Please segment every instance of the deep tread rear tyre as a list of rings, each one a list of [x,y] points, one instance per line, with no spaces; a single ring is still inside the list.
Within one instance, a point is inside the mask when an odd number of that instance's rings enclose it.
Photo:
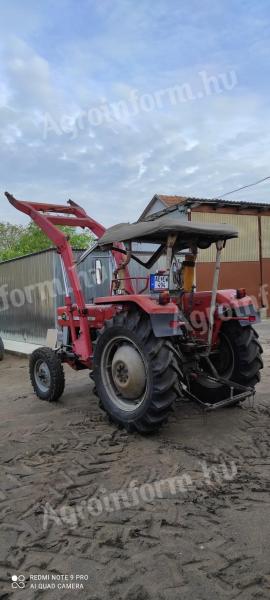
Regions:
[[[45,347],[41,347],[34,351],[30,356],[29,369],[30,377],[33,388],[36,394],[40,399],[52,402],[57,401],[63,393],[65,385],[65,378],[63,366],[59,357],[52,349]],[[45,375],[42,377],[42,372]]]
[[[223,325],[221,331],[228,340],[232,350],[233,356],[233,362],[231,372],[227,374],[229,379],[244,386],[255,388],[256,384],[261,380],[260,371],[263,367],[262,355],[263,351],[258,339],[259,336],[252,326],[247,326],[243,327],[237,322],[230,321]],[[229,395],[228,387],[221,384],[209,385],[207,379],[191,383],[191,391],[201,400],[205,402],[213,402],[224,399]]]
[[[1,362],[4,358],[4,346],[2,338],[0,336],[0,360]]]
[[[177,379],[179,375],[179,368],[172,350],[171,342],[167,339],[156,338],[153,333],[150,320],[144,313],[136,310],[127,313],[121,313],[105,323],[105,327],[100,331],[95,343],[93,371],[92,376],[102,406],[114,423],[125,427],[127,431],[138,431],[144,434],[158,430],[167,420],[173,404],[177,396]],[[103,367],[106,351],[115,338],[121,346],[122,335],[124,339],[124,343],[128,342],[139,354],[143,361],[146,372],[146,383],[141,402],[137,405],[131,401],[130,408],[123,408],[129,401],[120,392],[120,403],[117,398],[118,392],[115,393],[113,379],[109,379]]]

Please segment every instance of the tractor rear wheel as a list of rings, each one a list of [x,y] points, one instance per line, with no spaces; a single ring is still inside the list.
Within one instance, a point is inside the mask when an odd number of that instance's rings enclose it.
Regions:
[[[2,338],[0,336],[0,360],[1,362],[4,358],[4,346]]]
[[[250,326],[241,327],[240,323],[231,321],[226,323],[222,326],[216,351],[210,355],[210,359],[216,370],[221,377],[231,380],[244,386],[255,388],[256,384],[260,381],[260,371],[263,367],[262,355],[263,351],[258,339],[258,333]],[[228,386],[210,381],[203,375],[197,379],[190,382],[190,391],[203,401],[212,403],[224,399],[229,396],[229,391]],[[203,358],[201,366],[209,375],[213,375],[209,366]]]
[[[105,323],[104,328],[99,332],[95,344],[93,372],[91,376],[95,383],[96,391],[102,406],[113,422],[125,427],[129,431],[138,431],[142,433],[149,433],[156,430],[167,421],[169,412],[178,394],[177,383],[180,370],[175,359],[170,342],[166,339],[157,339],[153,333],[150,319],[142,312],[135,310],[130,313],[121,313]]]
[[[41,399],[51,402],[57,401],[63,393],[65,385],[65,378],[63,366],[59,357],[53,350],[47,347],[42,347],[35,350],[30,357],[29,370],[31,382],[36,395]]]

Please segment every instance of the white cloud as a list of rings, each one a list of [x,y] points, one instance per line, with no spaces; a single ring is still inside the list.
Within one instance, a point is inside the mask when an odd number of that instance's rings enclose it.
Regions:
[[[55,95],[49,64],[44,58],[36,53],[24,42],[21,39],[11,36],[5,50],[5,69],[10,88],[11,87],[17,100],[17,104],[23,102],[26,107],[33,106],[37,103],[39,107],[49,107]]]
[[[84,9],[83,4],[74,6],[75,13],[70,15],[71,30],[61,27],[61,18],[68,19],[68,15],[59,14],[57,4],[51,4],[47,15],[44,7],[30,9],[27,2],[24,30],[23,11],[15,0],[21,24],[12,28],[11,9],[6,10],[7,29],[0,23],[3,64],[0,74],[0,170],[2,186],[18,196],[41,201],[65,201],[70,197],[82,203],[93,216],[107,225],[126,219],[136,219],[155,192],[211,197],[268,174],[270,159],[270,136],[266,125],[269,118],[268,95],[257,80],[257,71],[251,69],[250,47],[255,48],[262,60],[268,60],[269,46],[264,32],[266,26],[259,8],[251,7],[252,17],[239,9],[232,19],[220,1],[214,4],[208,0],[202,5],[197,1],[173,3],[170,9],[165,1],[134,3],[126,0],[104,1],[88,7],[89,15],[95,11],[96,27],[91,27],[91,20],[81,19],[79,28],[75,21]],[[139,94],[148,94],[173,86],[187,83],[196,90],[199,71],[205,70],[211,75],[229,71],[232,66],[237,69],[238,84],[235,89],[176,104],[167,101],[161,108],[128,116],[126,123],[114,120],[95,127],[85,120],[74,137],[71,130],[79,114],[107,102],[128,101],[132,90],[137,89]],[[58,125],[66,122],[65,133],[57,135],[52,131],[45,141],[43,136],[44,116],[48,112]],[[249,200],[268,201],[268,189],[266,185],[240,193],[237,197]],[[2,201],[4,217],[17,220],[22,217]],[[26,31],[23,40],[20,31]],[[9,35],[14,29],[15,37]]]
[[[185,170],[185,174],[187,175],[191,175],[195,173],[195,172],[199,170],[199,168],[196,164],[195,166],[191,166],[186,168]]]

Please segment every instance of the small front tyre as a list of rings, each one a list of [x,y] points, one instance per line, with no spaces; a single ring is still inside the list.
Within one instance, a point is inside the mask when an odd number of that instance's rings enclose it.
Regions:
[[[30,357],[29,370],[31,382],[36,395],[41,399],[51,402],[57,401],[63,393],[65,385],[65,378],[63,366],[59,357],[52,349],[45,347],[41,347],[34,351]]]

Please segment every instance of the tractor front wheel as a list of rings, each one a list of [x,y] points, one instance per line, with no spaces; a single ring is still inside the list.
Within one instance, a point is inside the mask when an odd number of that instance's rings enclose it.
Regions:
[[[30,357],[29,370],[31,382],[36,395],[41,399],[51,402],[57,401],[63,393],[65,385],[65,378],[63,366],[59,357],[52,349],[46,347],[42,347],[35,350]]]
[[[240,323],[231,321],[224,324],[221,329],[217,346],[214,352],[209,357],[219,376],[244,386],[255,388],[256,384],[260,381],[260,371],[263,367],[263,363],[261,355],[263,351],[258,339],[258,333],[250,326],[241,327]],[[201,365],[202,371],[202,375],[197,379],[190,382],[190,388],[191,392],[204,402],[208,402],[212,403],[227,398],[230,392],[228,386],[210,380],[203,376],[203,370],[210,375],[214,376],[210,368],[205,359],[202,359]]]
[[[125,427],[129,431],[138,431],[142,433],[148,433],[158,429],[167,420],[169,412],[177,396],[177,379],[179,370],[169,341],[165,339],[156,339],[153,333],[150,320],[144,313],[135,310],[130,313],[121,313],[105,323],[104,327],[99,333],[95,344],[94,359],[94,366],[92,376],[102,406],[113,422]]]

